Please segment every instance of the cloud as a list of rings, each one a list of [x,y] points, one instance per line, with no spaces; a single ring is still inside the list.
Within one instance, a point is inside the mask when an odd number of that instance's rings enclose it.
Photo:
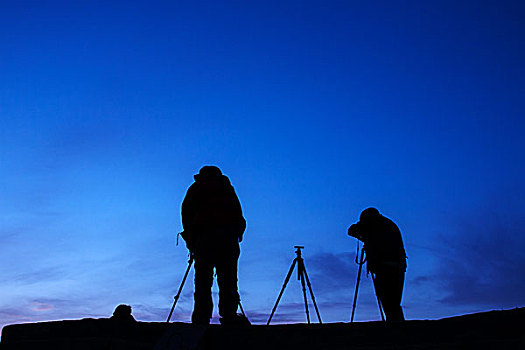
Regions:
[[[16,242],[17,239],[19,235],[19,233],[11,232],[2,232],[3,230],[1,231],[0,232],[0,246],[5,246],[11,244],[12,242]]]
[[[502,219],[503,215],[493,214],[488,214],[471,221],[461,223],[458,227],[457,233],[453,239],[442,238],[445,243],[441,248],[448,253],[448,257],[443,259],[434,279],[444,290],[445,295],[439,302],[448,305],[472,305],[495,308],[500,308],[521,306],[525,304],[523,293],[525,289],[525,279],[523,274],[525,270],[525,253],[523,249],[525,245],[525,220],[520,218],[508,219]]]
[[[159,322],[159,320],[166,320],[169,314],[171,305],[168,307],[156,307],[146,304],[132,304],[132,313],[134,317],[138,320],[145,321],[150,321]],[[172,316],[171,321],[181,320],[186,321],[191,319],[191,310],[189,311],[185,308],[178,305]]]
[[[416,277],[411,279],[410,282],[414,287],[418,287],[423,286],[432,281],[432,277],[428,276],[416,276]]]
[[[14,282],[20,283],[24,285],[42,283],[48,281],[55,281],[59,280],[64,276],[65,272],[63,267],[45,267],[37,270],[21,273],[11,277],[11,281]]]
[[[306,315],[305,310],[304,303],[294,302],[287,303],[279,303],[279,304],[271,320],[271,324],[280,323],[285,323],[306,322]],[[313,309],[313,305],[309,302],[309,308],[310,320],[317,319],[315,315],[315,310]],[[266,323],[270,315],[271,310],[266,314],[260,313],[261,318],[264,317],[262,322]]]
[[[82,300],[81,302],[68,299],[50,298],[18,298],[15,305],[0,305],[0,326],[17,323],[67,319],[68,318],[79,318],[79,315],[83,315],[83,317],[100,317],[100,315],[93,315],[91,311],[100,307],[97,302],[88,298]]]
[[[324,295],[338,295],[341,293],[347,293],[349,289],[355,281],[358,265],[354,263],[355,253],[350,253],[346,252],[337,254],[329,253],[319,253],[309,257],[305,264],[314,292],[318,291]]]

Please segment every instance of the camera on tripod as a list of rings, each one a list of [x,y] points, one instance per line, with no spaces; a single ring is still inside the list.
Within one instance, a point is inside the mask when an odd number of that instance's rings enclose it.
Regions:
[[[352,237],[356,238],[362,241],[363,240],[363,236],[362,235],[359,231],[359,225],[354,223],[349,228],[347,234]]]

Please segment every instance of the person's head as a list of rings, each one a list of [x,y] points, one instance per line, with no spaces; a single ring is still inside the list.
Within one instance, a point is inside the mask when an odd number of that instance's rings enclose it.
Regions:
[[[211,178],[223,176],[221,171],[217,166],[207,165],[205,166],[204,166],[200,169],[199,174],[194,175],[195,181],[199,178]]]
[[[381,215],[377,209],[373,207],[369,207],[361,212],[359,221],[360,220],[362,222],[371,222],[373,221]]]

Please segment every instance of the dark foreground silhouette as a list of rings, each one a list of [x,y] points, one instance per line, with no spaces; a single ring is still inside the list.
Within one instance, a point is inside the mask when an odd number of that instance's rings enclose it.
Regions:
[[[136,321],[132,315],[132,310],[131,306],[123,304],[119,304],[116,308],[113,313],[113,314],[110,319],[115,321],[122,322],[136,322]]]
[[[244,317],[239,317],[236,313],[240,301],[237,284],[237,267],[240,250],[239,244],[242,240],[246,225],[239,200],[228,178],[215,166],[203,166],[195,177],[195,181],[189,188],[182,204],[181,212],[184,231],[182,236],[195,261],[195,281],[194,308],[192,316],[192,323],[202,325],[208,325],[212,316],[213,304],[211,292],[213,281],[213,275],[215,269],[219,290],[219,311],[221,324],[238,324],[246,321]]]
[[[358,222],[351,225],[347,234],[358,239],[364,243],[363,251],[366,252],[366,257],[367,271],[371,274],[376,293],[379,303],[379,308],[384,311],[387,322],[397,322],[404,321],[404,316],[401,304],[406,268],[406,255],[400,231],[397,225],[391,220],[380,214],[376,208],[371,207],[362,211]],[[358,285],[356,285],[356,297],[354,297],[354,304],[352,314],[352,320],[355,310],[355,300],[357,296]]]
[[[522,329],[525,322],[525,308],[488,312],[435,320],[412,320],[400,323],[368,322],[320,324],[306,324],[238,326],[211,325],[201,326],[184,323],[146,322],[119,322],[109,319],[89,319],[14,325],[3,327],[0,349],[4,350],[47,349],[196,349],[248,349],[252,350],[291,349],[424,349],[525,349],[525,334]]]

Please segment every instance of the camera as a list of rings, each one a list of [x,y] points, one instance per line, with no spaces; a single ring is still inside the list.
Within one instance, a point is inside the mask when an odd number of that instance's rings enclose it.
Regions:
[[[362,236],[359,231],[359,225],[357,224],[353,224],[349,227],[348,231],[348,235],[356,238],[360,240],[362,240]]]

